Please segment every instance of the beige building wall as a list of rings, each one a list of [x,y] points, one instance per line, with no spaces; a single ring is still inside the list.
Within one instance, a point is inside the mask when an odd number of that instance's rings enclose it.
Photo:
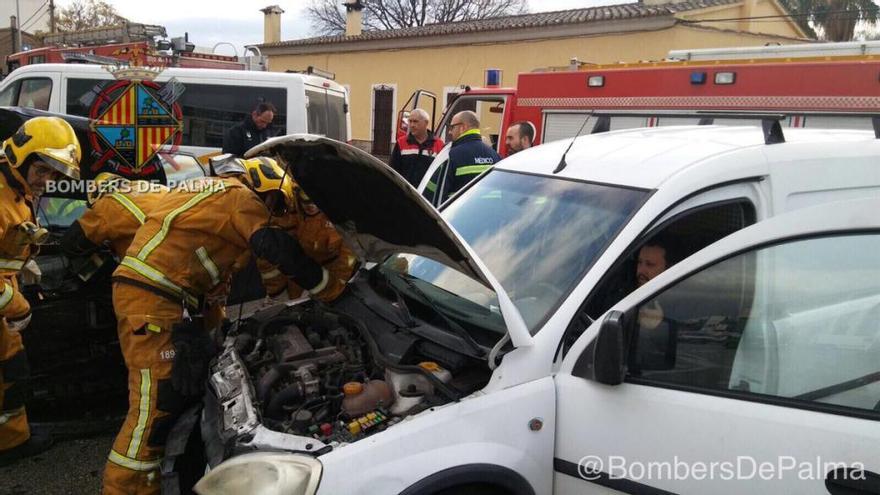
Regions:
[[[788,37],[802,37],[803,33],[798,31],[790,20],[784,17],[771,18],[777,16],[784,16],[788,14],[773,0],[746,0],[741,4],[683,12],[676,15],[679,19],[688,20],[739,19],[745,17],[765,17],[765,19],[718,21],[720,22],[703,22],[699,25],[723,30],[742,31]]]
[[[442,112],[444,89],[464,85],[483,86],[485,68],[499,68],[503,70],[502,86],[515,86],[517,73],[532,71],[537,68],[568,65],[570,58],[577,57],[581,62],[608,63],[621,61],[660,60],[672,49],[707,48],[741,46],[759,46],[769,42],[792,43],[798,40],[678,25],[668,29],[550,40],[427,48],[304,55],[273,55],[268,59],[271,71],[303,70],[310,65],[336,74],[336,80],[350,89],[352,134],[354,140],[368,141],[372,140],[372,91],[376,85],[386,85],[395,88],[395,113],[416,89],[427,89],[438,95],[438,114]]]

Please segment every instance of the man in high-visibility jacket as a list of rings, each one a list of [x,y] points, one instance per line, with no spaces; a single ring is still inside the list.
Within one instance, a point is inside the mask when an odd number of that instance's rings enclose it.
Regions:
[[[31,255],[34,235],[38,229],[33,211],[33,202],[43,191],[49,181],[56,181],[64,177],[78,179],[81,148],[73,130],[68,123],[58,117],[36,117],[25,122],[12,137],[5,140],[2,145],[3,155],[0,159],[0,317],[0,425],[0,466],[42,452],[51,446],[51,438],[46,431],[33,430],[29,427],[25,410],[26,383],[30,373],[20,333],[30,322],[30,305],[19,291],[16,276]]]
[[[186,187],[173,189],[149,213],[144,224],[137,232],[113,278],[113,301],[118,323],[118,334],[129,374],[129,411],[113,446],[104,472],[103,489],[104,494],[154,494],[160,491],[159,467],[169,429],[188,403],[200,397],[207,372],[209,339],[197,320],[188,317],[202,309],[200,300],[227,281],[231,273],[245,266],[252,253],[273,263],[313,294],[318,294],[327,286],[328,274],[321,266],[304,255],[296,240],[281,230],[269,226],[269,208],[291,196],[290,185],[284,181],[284,171],[277,164],[248,170],[254,178],[253,190],[237,179],[210,177],[187,182]]]
[[[343,292],[357,265],[357,258],[345,243],[328,218],[310,199],[294,181],[294,192],[295,202],[278,224],[296,238],[306,254],[319,263],[329,272],[328,287],[316,297],[326,303],[335,299]],[[271,264],[261,260],[258,265],[267,295],[274,298],[281,296],[285,291],[290,299],[300,297],[304,291],[294,280],[286,276]]]
[[[458,113],[453,116],[448,127],[453,140],[449,153],[449,160],[446,172],[444,200],[465,186],[472,180],[496,163],[501,160],[500,156],[489,146],[483,142],[480,132],[480,121],[475,112],[467,110]]]

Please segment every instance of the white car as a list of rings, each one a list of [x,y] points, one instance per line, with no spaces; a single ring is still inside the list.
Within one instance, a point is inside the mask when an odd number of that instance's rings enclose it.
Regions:
[[[592,324],[637,287],[635,257],[642,246],[663,239],[668,262],[683,261],[623,301],[637,304],[663,282],[672,283],[699,267],[688,256],[720,239],[788,210],[855,197],[880,197],[879,142],[871,132],[796,129],[770,136],[757,127],[692,127],[616,131],[541,146],[508,158],[473,182],[439,213],[390,168],[351,146],[316,136],[294,135],[272,139],[248,153],[276,155],[361,257],[378,265],[358,273],[342,296],[329,307],[309,302],[260,312],[231,330],[213,371],[200,424],[210,470],[196,486],[198,493],[387,494],[520,494],[641,492],[650,489],[690,493],[825,493],[825,480],[740,481],[648,479],[637,471],[602,470],[591,455],[619,455],[634,462],[699,462],[788,450],[798,459],[840,455],[844,466],[879,471],[877,412],[864,407],[877,384],[867,383],[839,393],[862,397],[829,405],[820,392],[865,371],[865,348],[876,352],[878,332],[849,331],[846,322],[870,319],[871,306],[853,301],[877,295],[876,259],[838,250],[864,280],[849,285],[824,272],[811,281],[843,296],[832,299],[799,295],[792,314],[770,314],[760,295],[787,278],[763,278],[778,261],[745,263],[727,285],[690,287],[693,303],[651,302],[655,330],[649,342],[667,345],[650,349],[631,329],[634,310],[623,311],[616,330]],[[826,307],[840,315],[831,329],[813,322],[822,351],[812,350],[793,328]],[[200,418],[192,413],[171,434],[166,462],[172,462],[186,443],[186,425]],[[756,228],[770,237],[785,226],[810,225],[804,214]],[[772,315],[775,331],[765,325],[764,340],[751,335],[749,319]],[[747,234],[728,250],[753,249]],[[791,343],[773,358],[772,342]],[[852,317],[853,308],[865,308],[867,315]],[[679,329],[690,338],[675,341]]]

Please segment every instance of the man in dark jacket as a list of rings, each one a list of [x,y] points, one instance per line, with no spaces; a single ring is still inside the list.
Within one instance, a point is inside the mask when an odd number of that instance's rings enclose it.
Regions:
[[[476,114],[471,111],[463,111],[454,115],[449,125],[449,132],[453,140],[449,155],[449,165],[446,176],[446,183],[452,186],[445,187],[446,192],[444,199],[450,196],[463,187],[478,175],[489,168],[502,158],[490,147],[483,142],[479,129],[480,123]]]
[[[409,182],[414,187],[418,187],[429,166],[436,156],[442,149],[444,145],[443,141],[435,136],[428,128],[430,124],[430,117],[425,110],[417,108],[410,113],[409,120],[409,132],[399,138],[396,142],[389,161],[389,165]]]
[[[231,153],[237,156],[242,157],[246,151],[273,136],[270,126],[274,118],[276,110],[275,106],[268,102],[262,102],[241,122],[230,128],[224,136],[222,153]]]

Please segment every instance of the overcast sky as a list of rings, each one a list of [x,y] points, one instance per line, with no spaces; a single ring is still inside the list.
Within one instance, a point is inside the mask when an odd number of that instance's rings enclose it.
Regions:
[[[304,13],[309,0],[266,0],[262,2],[249,0],[107,0],[125,17],[134,22],[164,25],[170,37],[182,36],[185,32],[189,32],[189,39],[200,47],[212,48],[216,44],[222,42],[232,43],[241,55],[244,45],[259,43],[263,41],[263,14],[258,10],[266,6],[276,4],[286,11],[282,16],[282,40],[308,37],[312,35],[310,24]],[[529,0],[531,12],[537,12],[577,8],[626,2],[626,0]],[[232,54],[232,48],[227,45],[219,45],[215,53]],[[72,0],[55,0],[58,7],[67,6]]]

